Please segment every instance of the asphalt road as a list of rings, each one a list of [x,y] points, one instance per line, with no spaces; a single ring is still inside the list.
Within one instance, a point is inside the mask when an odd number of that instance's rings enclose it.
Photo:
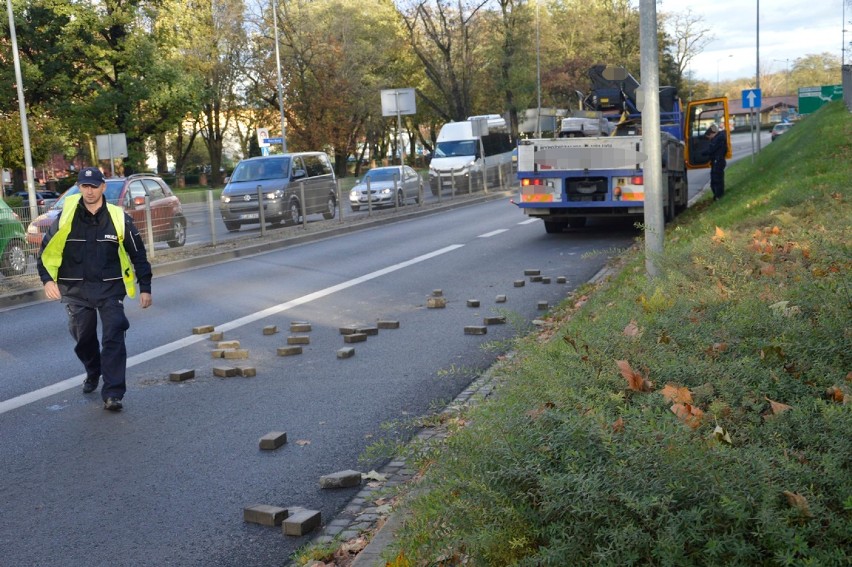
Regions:
[[[129,389],[122,414],[104,412],[98,396],[81,394],[82,369],[73,354],[62,305],[50,301],[0,312],[0,502],[0,547],[5,565],[280,565],[309,538],[284,537],[279,530],[243,523],[242,509],[255,503],[320,509],[326,523],[344,506],[358,489],[319,490],[319,476],[346,469],[366,471],[382,463],[359,460],[376,440],[406,440],[411,420],[447,404],[507,346],[504,340],[529,329],[540,300],[554,304],[598,271],[613,252],[630,244],[637,235],[630,223],[608,223],[548,236],[539,221],[530,221],[504,200],[497,200],[157,278],[154,283],[154,307],[144,311],[128,299]],[[242,344],[258,374],[253,378],[213,378],[212,342],[191,328],[208,324]],[[353,359],[336,359],[336,351],[345,346],[338,327],[351,324],[371,324],[380,319],[399,320],[400,326],[356,345]],[[285,345],[290,321],[311,322],[310,343],[298,357],[277,357],[276,348]],[[512,286],[526,268],[538,268],[548,277],[567,276],[569,284],[526,283],[521,289]],[[489,326],[487,336],[465,336],[462,328],[494,315],[506,315],[510,324]],[[287,431],[289,443],[275,452],[259,451],[258,438],[271,431]],[[442,289],[449,305],[444,309],[426,309],[426,298],[436,289]],[[194,367],[197,378],[180,384],[168,381],[168,373]],[[707,172],[690,173],[692,193],[703,187]],[[261,329],[276,324],[281,332],[267,337]],[[467,299],[480,299],[481,308],[466,307]],[[505,305],[494,302],[498,293],[509,296]]]

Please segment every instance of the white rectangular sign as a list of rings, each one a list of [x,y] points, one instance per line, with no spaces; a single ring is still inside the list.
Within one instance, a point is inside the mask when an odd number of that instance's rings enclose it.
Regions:
[[[98,157],[99,160],[106,160],[126,157],[128,155],[127,150],[126,137],[124,133],[116,133],[118,134],[97,135],[96,138]]]
[[[382,116],[412,115],[416,113],[415,88],[402,88],[400,89],[387,89],[381,90]]]

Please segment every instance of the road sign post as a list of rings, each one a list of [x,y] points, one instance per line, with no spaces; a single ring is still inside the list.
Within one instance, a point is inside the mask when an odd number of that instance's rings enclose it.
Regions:
[[[755,147],[755,132],[757,137],[757,150],[760,151],[760,120],[761,96],[761,89],[758,88],[754,89],[741,90],[742,104],[743,109],[750,109],[752,145],[752,160],[754,159]]]

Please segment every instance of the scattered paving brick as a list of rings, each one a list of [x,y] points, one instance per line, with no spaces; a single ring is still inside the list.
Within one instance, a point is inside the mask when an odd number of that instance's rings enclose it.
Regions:
[[[272,335],[278,333],[278,329],[277,326],[273,325],[268,325],[270,326],[265,326],[263,329],[263,335]]]
[[[487,334],[487,326],[464,326],[464,334],[469,335],[483,335]]]
[[[287,347],[281,347],[277,348],[277,356],[290,356],[302,354],[303,350],[301,346],[289,346]]]
[[[287,443],[287,433],[283,432],[273,431],[261,437],[259,441],[259,448],[263,450],[274,450]]]
[[[541,283],[546,284],[550,284],[551,282],[551,278],[549,277],[543,276],[541,280]]]
[[[173,372],[171,372],[169,376],[170,381],[178,382],[187,380],[195,377],[195,369],[183,369]]]
[[[515,288],[524,287],[525,285],[525,280],[515,280],[513,284]]]
[[[287,339],[287,345],[305,345],[310,344],[310,336],[289,336]]]
[[[556,283],[559,284],[563,284],[567,283],[567,278],[564,276],[558,276],[556,279]]]
[[[312,324],[305,322],[291,322],[290,327],[290,332],[312,332]]]
[[[346,327],[341,327],[340,326],[339,331],[341,335],[350,335],[356,333],[358,328],[357,326],[344,326]]]
[[[324,489],[337,488],[344,488],[358,486],[361,484],[362,477],[361,472],[352,470],[345,470],[321,476],[319,482],[320,488]]]
[[[239,340],[232,340],[228,341],[222,341],[217,343],[216,348],[219,349],[238,349],[241,345]]]
[[[223,358],[224,356],[224,349],[215,349],[211,351],[211,357],[214,358]]]
[[[476,299],[468,299],[466,303],[468,307],[474,308],[478,308],[480,305],[480,301]]]
[[[337,350],[337,358],[342,359],[353,357],[355,353],[354,347],[345,347]]]
[[[524,271],[524,275],[527,276],[531,276],[540,275],[541,273],[542,272],[538,269],[525,269]]]
[[[379,331],[378,326],[369,326],[365,327],[359,327],[357,332],[370,336],[374,336],[378,335]]]
[[[268,505],[253,505],[255,506],[245,507],[243,513],[245,522],[254,523],[269,526],[278,526],[282,524],[288,516],[289,512],[286,508],[282,508]]]
[[[352,333],[354,334],[344,335],[344,343],[352,343],[365,342],[367,339],[367,335],[363,333]]]
[[[237,375],[237,369],[234,367],[216,366],[218,367],[213,367],[213,372],[214,376],[223,377],[233,377]]]
[[[436,308],[445,308],[447,303],[446,298],[442,297],[431,297],[427,299],[427,308],[435,309]]]
[[[495,299],[495,302],[498,303],[503,303],[507,302],[507,296],[505,295],[497,295]]]
[[[506,316],[494,316],[492,317],[485,317],[483,321],[485,325],[506,324]]]
[[[541,282],[543,278],[542,276],[538,275],[534,275],[529,277],[529,281],[532,282]]]
[[[237,359],[247,359],[249,355],[248,350],[242,349],[225,349],[223,352],[223,358],[232,360]]]
[[[547,301],[539,301],[537,304],[537,308],[540,310],[544,310],[548,309],[549,305]]]
[[[400,329],[400,322],[396,320],[381,320],[377,322],[378,329]]]
[[[194,334],[203,334],[213,332],[215,328],[213,325],[203,325],[201,326],[193,327],[192,332]]]
[[[224,338],[224,332],[214,332],[209,335],[208,339],[214,342],[222,341]]]
[[[238,376],[247,377],[256,377],[256,368],[252,366],[237,366],[237,372]]]
[[[284,535],[297,536],[301,536],[310,532],[321,525],[321,515],[320,511],[304,509],[300,509],[295,512],[291,509],[287,518],[283,521],[282,528]]]
[[[433,297],[440,297],[444,294],[443,293],[442,289],[434,289],[432,293]]]

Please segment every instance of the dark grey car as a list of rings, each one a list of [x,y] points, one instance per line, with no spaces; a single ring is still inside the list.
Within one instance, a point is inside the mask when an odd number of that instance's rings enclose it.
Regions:
[[[226,228],[230,231],[236,231],[244,224],[255,224],[260,222],[259,191],[263,205],[263,215],[265,222],[276,224],[287,222],[298,223],[304,215],[321,213],[325,219],[334,218],[336,211],[336,181],[329,157],[324,152],[300,152],[277,155],[265,156],[244,159],[238,164],[223,190],[220,200],[220,211]]]

